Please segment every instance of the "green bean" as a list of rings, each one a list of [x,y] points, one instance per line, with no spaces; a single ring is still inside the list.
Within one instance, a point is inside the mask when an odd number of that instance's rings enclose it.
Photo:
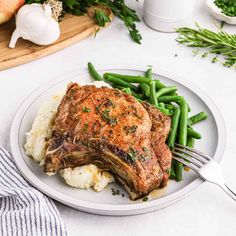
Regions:
[[[132,84],[129,83],[119,78],[115,77],[111,75],[108,75],[106,78],[106,80],[114,84],[119,85],[124,87],[128,87],[135,91],[138,91],[138,88]]]
[[[141,100],[144,100],[144,98],[143,94],[137,93],[135,90],[134,92],[131,88],[131,92],[133,96]]]
[[[178,93],[176,92],[172,92],[174,93],[170,93],[169,96],[178,96]]]
[[[90,74],[93,78],[95,81],[104,81],[103,77],[99,75],[99,74],[94,67],[90,61],[88,64],[88,69]]]
[[[167,96],[160,96],[158,99],[159,102],[169,103],[170,102],[174,102],[179,103],[183,98],[184,100],[183,96],[171,96],[167,95],[169,96],[165,95]]]
[[[143,100],[135,97],[136,100],[141,103],[144,102]]]
[[[112,83],[112,87],[115,88],[120,89],[118,90],[123,90],[125,87],[119,85],[113,84]]]
[[[165,108],[158,106],[158,104],[156,94],[156,90],[155,81],[153,80],[150,84],[150,103],[152,104],[163,113],[170,116],[171,114],[172,116],[173,112]]]
[[[202,138],[201,134],[197,132],[191,128],[187,128],[187,135],[188,137],[192,137],[196,139],[201,139]]]
[[[170,110],[174,110],[175,108],[175,106],[169,103],[166,103],[165,106],[166,109]]]
[[[179,133],[179,144],[186,146],[187,138],[187,130],[188,114],[188,108],[187,103],[185,99],[184,99],[180,101],[180,112],[181,112],[180,116]]]
[[[170,172],[169,178],[171,179],[175,179],[176,177],[175,171],[174,168],[175,163],[174,165],[175,160],[173,158],[172,160]]]
[[[145,83],[141,83],[139,86],[140,89],[144,95],[148,98],[150,97],[150,89],[149,85]]]
[[[165,94],[171,93],[177,91],[177,87],[175,86],[169,86],[171,87],[166,87],[161,89],[156,92],[156,97],[158,98]]]
[[[179,182],[183,179],[182,178],[183,164],[177,161],[174,161],[174,167],[175,175],[175,179],[178,183]]]
[[[165,85],[161,82],[159,81],[161,80],[156,80],[156,89],[158,90],[166,87],[166,85]]]
[[[193,137],[189,137],[187,138],[187,142],[186,146],[191,147],[189,148],[194,148],[194,144],[195,140]],[[189,169],[189,167],[185,166],[184,168],[187,172]],[[188,162],[190,161],[185,160]]]
[[[173,115],[173,111],[169,110],[165,108],[159,107],[161,106],[156,106],[156,108],[160,110],[160,111],[166,115],[170,116]]]
[[[122,91],[127,94],[132,95],[132,92],[130,88],[128,87],[124,88],[123,87]]]
[[[207,114],[205,112],[201,112],[193,116],[188,119],[188,124],[191,126],[197,123],[206,119],[207,119]]]
[[[131,93],[133,96],[142,100],[144,100],[144,98],[143,94],[138,93],[135,91],[134,91],[128,87],[130,89]],[[112,84],[112,87],[115,88],[116,88],[123,91],[124,88],[128,88],[127,87],[119,86],[121,85]]]
[[[146,77],[152,80],[152,68],[150,68],[148,69],[147,70],[145,74],[145,78]]]
[[[159,102],[158,107],[165,108],[165,104],[164,103],[160,103]]]
[[[188,108],[187,103],[185,99],[184,99],[180,101],[180,113],[179,130],[179,143],[185,146],[186,146],[187,142],[187,126],[188,112]],[[176,180],[178,182],[182,180],[182,176],[183,164],[179,162],[176,162],[175,166]]]
[[[172,148],[174,148],[174,145],[176,140],[177,132],[179,124],[180,114],[180,109],[176,107],[175,109],[174,107],[174,113],[172,117],[171,124],[171,130],[168,137],[168,142],[167,142],[169,147]]]
[[[156,94],[156,90],[155,81],[151,81],[150,86],[150,103],[157,107],[158,105],[157,97]]]
[[[188,112],[191,112],[191,109],[188,103],[187,104],[188,108]]]
[[[128,75],[124,75],[112,73],[105,73],[104,76],[105,79],[107,79],[107,77],[112,76],[123,80],[129,83],[148,83],[148,85],[151,81],[152,80],[143,76],[137,75],[139,76]]]
[[[143,100],[137,97],[135,97],[133,93],[135,93],[128,87],[124,88],[123,87],[122,91],[127,94],[130,95],[134,96],[134,97],[138,102],[142,103],[143,101]]]
[[[176,95],[176,93],[172,93],[172,94],[161,96],[158,98],[158,102],[174,102],[178,103],[183,99],[185,98],[182,96]],[[191,110],[190,106],[187,104],[188,106],[188,112],[192,111]]]
[[[188,137],[187,140],[187,146],[191,148],[194,148],[194,143],[195,141],[193,137]]]

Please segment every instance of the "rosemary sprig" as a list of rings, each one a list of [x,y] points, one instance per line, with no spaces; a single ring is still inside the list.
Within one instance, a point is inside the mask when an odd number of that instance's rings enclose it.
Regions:
[[[138,16],[134,10],[130,8],[126,5],[124,0],[58,0],[62,2],[63,8],[63,14],[68,13],[76,15],[83,15],[87,13],[87,11],[88,7],[100,4],[111,9],[113,13],[123,21],[128,30],[133,41],[140,44],[142,38],[137,29],[135,23],[140,21],[139,17]],[[99,11],[95,11],[94,18],[97,24],[101,27],[102,27],[106,24],[105,23],[110,21],[109,17],[108,17],[104,11],[100,10]],[[43,3],[47,1],[48,0],[26,0],[26,3]]]
[[[176,41],[182,44],[185,44],[190,47],[201,48],[205,48],[209,51],[207,52],[213,54],[222,55],[224,58],[223,66],[231,67],[236,64],[236,34],[229,34],[223,31],[217,32],[209,31],[211,30],[201,28],[198,24],[196,24],[197,28],[197,29],[188,28],[186,27],[176,29],[179,34],[177,38],[176,37]]]

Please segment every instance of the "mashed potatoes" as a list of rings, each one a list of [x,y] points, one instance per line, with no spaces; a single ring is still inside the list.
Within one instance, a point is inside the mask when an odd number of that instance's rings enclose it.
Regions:
[[[98,192],[103,190],[108,184],[114,181],[113,176],[109,173],[105,171],[102,172],[97,166],[90,164],[91,165],[80,166],[82,167],[77,167],[73,169],[69,168],[60,171],[61,176],[65,179],[66,183],[71,186],[77,188],[85,188],[87,189],[91,187]]]
[[[46,150],[47,146],[47,142],[50,138],[52,133],[52,127],[57,111],[58,107],[63,96],[63,94],[59,94],[61,95],[54,96],[46,102],[41,105],[32,125],[32,129],[26,133],[26,141],[25,146],[26,154],[30,156],[37,162],[41,165],[45,164],[44,163]],[[83,166],[74,168],[67,168],[61,171],[60,170],[60,175],[64,178],[66,183],[71,186],[76,188],[80,188],[87,189],[92,187],[96,191],[101,191],[110,183],[114,181],[113,177],[110,173],[101,170],[94,165],[91,164]],[[107,84],[103,82],[97,82],[93,84],[98,87],[103,86],[107,86]]]
[[[52,124],[54,120],[56,115],[57,109],[64,94],[60,94],[62,95],[53,96],[49,101],[45,102],[41,105],[35,118],[33,123],[32,128],[29,132],[26,133],[26,143],[24,147],[25,147],[26,153],[27,155],[32,156],[35,161],[40,162],[40,165],[43,165],[46,151],[47,139],[48,141],[51,136],[52,128]]]

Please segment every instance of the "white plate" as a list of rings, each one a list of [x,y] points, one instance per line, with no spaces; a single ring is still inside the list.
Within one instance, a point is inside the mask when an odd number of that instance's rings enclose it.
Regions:
[[[140,201],[131,202],[121,186],[114,184],[99,194],[91,190],[90,191],[74,189],[66,185],[59,176],[54,176],[50,177],[46,176],[40,167],[30,158],[25,153],[23,146],[25,142],[25,133],[30,130],[32,123],[40,104],[51,96],[65,88],[69,82],[74,81],[84,84],[88,84],[92,81],[88,73],[81,73],[74,71],[69,75],[63,76],[59,79],[52,80],[35,91],[23,102],[16,114],[11,127],[10,141],[12,153],[15,161],[19,169],[28,181],[38,189],[54,199],[71,207],[84,211],[97,214],[110,215],[128,215],[144,213],[160,209],[169,205],[181,199],[193,190],[204,181],[191,171],[184,173],[184,177],[182,182],[169,181],[167,187],[150,194],[150,200],[146,202]],[[202,134],[203,138],[196,142],[196,147],[206,153],[214,157],[217,161],[221,160],[225,147],[226,135],[224,122],[220,113],[217,108],[208,96],[191,83],[183,79],[166,72],[152,68],[155,74],[153,78],[158,78],[168,85],[177,85],[181,94],[187,98],[194,114],[203,110],[208,113],[209,119],[194,127]],[[111,66],[98,68],[100,72],[108,71],[127,74],[140,74],[147,68],[143,66]],[[112,195],[110,187],[118,188],[121,192],[125,193],[125,197]]]
[[[211,13],[217,20],[225,22],[232,25],[236,25],[236,17],[234,17],[228,16],[221,12],[223,11],[217,6],[216,6],[214,2],[216,0],[207,0],[206,3],[206,4],[209,9]]]

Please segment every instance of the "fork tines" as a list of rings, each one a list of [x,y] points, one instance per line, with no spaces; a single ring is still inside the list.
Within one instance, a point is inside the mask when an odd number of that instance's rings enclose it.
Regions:
[[[173,151],[172,151],[174,159],[180,162],[186,166],[187,166],[198,173],[199,169],[209,162],[212,158],[192,148],[187,147],[179,144],[175,144],[175,147]]]

